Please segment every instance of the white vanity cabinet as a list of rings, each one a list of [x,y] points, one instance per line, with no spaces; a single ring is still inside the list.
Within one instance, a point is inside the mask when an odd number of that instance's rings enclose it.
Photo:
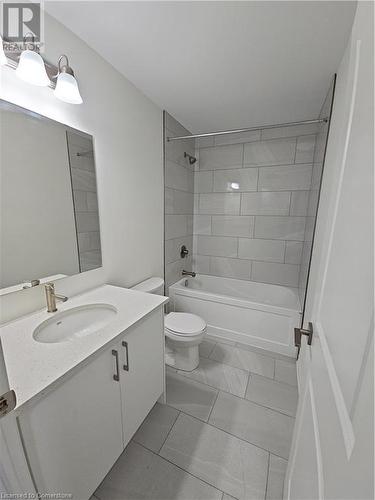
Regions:
[[[149,315],[131,329],[122,339],[119,346],[121,400],[122,404],[123,426],[124,446],[126,446],[144,419],[164,390],[164,317],[161,307],[157,314]]]
[[[147,414],[164,390],[164,358],[163,315],[162,307],[158,307],[130,328],[114,343],[90,361],[58,386],[22,409],[18,419],[26,453],[38,493],[71,493],[74,500],[88,500],[115,462]]]

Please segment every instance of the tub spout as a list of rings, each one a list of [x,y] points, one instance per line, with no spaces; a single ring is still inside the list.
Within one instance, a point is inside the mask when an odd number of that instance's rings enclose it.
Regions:
[[[182,276],[188,276],[195,277],[196,275],[196,273],[191,271],[190,273],[190,271],[182,270]]]

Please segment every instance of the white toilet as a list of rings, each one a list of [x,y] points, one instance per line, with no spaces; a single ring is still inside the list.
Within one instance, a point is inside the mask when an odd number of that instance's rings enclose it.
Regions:
[[[165,316],[164,329],[166,344],[166,364],[183,371],[193,371],[199,364],[199,345],[202,341],[206,332],[206,323],[202,318],[194,314],[179,312],[171,312]],[[133,287],[134,290],[162,295],[164,290],[164,282],[162,278],[154,277],[146,280]]]

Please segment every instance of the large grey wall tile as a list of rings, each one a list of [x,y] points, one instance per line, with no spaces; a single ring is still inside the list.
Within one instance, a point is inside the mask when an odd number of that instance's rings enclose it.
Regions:
[[[167,405],[156,403],[145,419],[133,438],[134,441],[157,453],[161,448],[168,434],[176,420],[179,413],[179,411]]]
[[[211,233],[211,216],[209,215],[201,215],[198,214],[194,215],[194,234],[201,235],[199,234],[206,235],[210,235]]]
[[[305,135],[309,135],[317,133],[320,124],[315,123],[313,124],[305,124],[293,126],[285,127],[281,127],[270,129],[262,130],[261,135],[261,139],[264,140],[287,137],[295,137]]]
[[[220,392],[216,401],[209,420],[211,424],[253,444],[287,459],[289,454],[294,424],[294,418],[288,416],[224,392]]]
[[[95,192],[97,191],[96,178],[95,171],[89,171],[81,169],[71,168],[72,185],[74,190],[88,191]]]
[[[238,254],[239,258],[275,262],[284,262],[285,246],[285,242],[283,241],[262,239],[250,239],[240,238],[239,241]]]
[[[208,136],[210,137],[201,137],[196,139],[196,145],[197,149],[203,148],[212,147],[215,145],[215,138],[212,136]]]
[[[256,499],[264,499],[267,478],[268,454],[264,451],[222,431],[182,414],[178,418],[160,453],[166,458],[185,470],[231,495],[241,500]]]
[[[194,192],[197,193],[209,193],[213,191],[213,176],[214,172],[212,171],[196,171],[194,175]]]
[[[171,370],[167,370],[166,384],[167,386],[167,404],[190,415],[206,421],[208,418],[218,393],[216,389],[210,387],[172,372]]]
[[[95,192],[87,192],[87,207],[88,211],[92,212],[93,211],[98,212],[98,200],[97,193]]]
[[[193,192],[194,188],[194,173],[186,168],[174,162],[166,161],[165,170],[165,186],[174,189],[186,191]]]
[[[285,263],[290,264],[299,264],[301,263],[303,244],[302,242],[292,241],[287,241],[286,244],[285,259]]]
[[[285,139],[280,139],[248,143],[244,147],[244,165],[277,165],[290,164],[294,162],[295,151],[296,147],[296,138],[287,138]]]
[[[261,405],[294,417],[296,413],[298,398],[298,392],[296,387],[254,374],[252,374],[250,378],[245,397],[247,399]]]
[[[243,159],[243,144],[224,146],[211,148],[207,148],[200,150],[199,159],[199,166],[201,170],[212,170],[226,168],[241,167]]]
[[[165,214],[173,214],[174,212],[174,194],[175,190],[170,188],[166,187],[164,191],[164,206]]]
[[[168,239],[177,238],[188,234],[187,227],[187,216],[183,215],[165,215],[165,238]]]
[[[296,154],[295,163],[309,163],[313,162],[316,137],[315,135],[308,136],[298,137],[297,142]]]
[[[213,236],[197,235],[197,250],[198,254],[205,255],[215,256],[230,257],[237,257],[237,238],[225,237]]]
[[[305,217],[288,217],[266,216],[260,216],[256,217],[254,234],[255,238],[276,239],[287,240],[302,241],[304,240],[305,222]]]
[[[270,167],[263,167],[259,169],[259,180],[258,187],[259,191],[277,191],[300,190],[307,190],[310,188],[311,180],[312,166],[309,164],[302,164],[300,165],[290,165]]]
[[[218,215],[223,214],[238,215],[240,211],[240,193],[212,193],[208,194],[199,194],[199,213],[204,214],[214,214]]]
[[[204,256],[195,254],[193,257],[193,270],[199,274],[209,274],[210,270],[210,257],[208,256]]]
[[[189,474],[138,444],[131,442],[110,471],[96,491],[95,496],[101,500],[133,500],[137,499],[150,500],[164,500],[168,499],[179,500],[221,500],[222,492]]]
[[[254,131],[244,132],[240,133],[232,134],[219,135],[214,137],[215,146],[229,144],[236,144],[256,141],[260,140],[261,134],[261,130],[256,130]]]
[[[76,214],[77,231],[82,232],[99,231],[99,217],[98,213],[92,212],[84,212]]]
[[[173,214],[193,214],[193,194],[189,192],[174,190],[173,209]]]
[[[87,192],[85,191],[73,190],[74,206],[75,211],[78,212],[84,212],[88,211],[87,200]],[[95,193],[92,194],[96,195]]]
[[[252,272],[251,277],[253,281],[261,282],[294,287],[298,286],[299,270],[299,266],[297,265],[268,262],[264,262],[252,261]]]
[[[291,198],[290,215],[295,216],[305,216],[307,213],[308,202],[309,196],[309,191],[293,191],[291,194]]]
[[[258,174],[258,168],[237,168],[239,169],[223,170],[218,170],[214,172],[214,183],[213,192],[238,192],[255,191],[257,190]]]
[[[209,257],[210,261],[210,266],[209,271],[211,275],[233,278],[245,280],[249,280],[251,273],[251,263],[252,262],[235,258],[215,257]]]
[[[266,500],[281,500],[283,497],[283,492],[284,480],[287,468],[288,461],[275,455],[271,454],[270,455],[269,469],[267,487]]]
[[[253,193],[246,193],[242,194],[241,203],[241,214],[248,215],[289,215],[290,201],[291,196],[290,192],[255,192]]]
[[[275,379],[290,385],[297,386],[297,377],[296,362],[289,362],[281,360],[276,360],[275,369]]]
[[[255,220],[254,217],[248,216],[212,216],[212,234],[219,236],[230,236],[247,237],[251,237],[253,234]]]

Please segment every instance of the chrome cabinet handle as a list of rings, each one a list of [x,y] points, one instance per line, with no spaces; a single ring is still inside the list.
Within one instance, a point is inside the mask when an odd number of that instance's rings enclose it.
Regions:
[[[113,376],[113,378],[115,381],[119,381],[120,376],[119,375],[119,366],[118,351],[113,349],[112,351],[112,355],[115,357],[116,363],[116,372]]]
[[[129,358],[128,347],[128,343],[126,341],[122,341],[122,345],[125,349],[126,355],[126,361],[124,365],[123,364],[123,368],[125,371],[129,371]]]

